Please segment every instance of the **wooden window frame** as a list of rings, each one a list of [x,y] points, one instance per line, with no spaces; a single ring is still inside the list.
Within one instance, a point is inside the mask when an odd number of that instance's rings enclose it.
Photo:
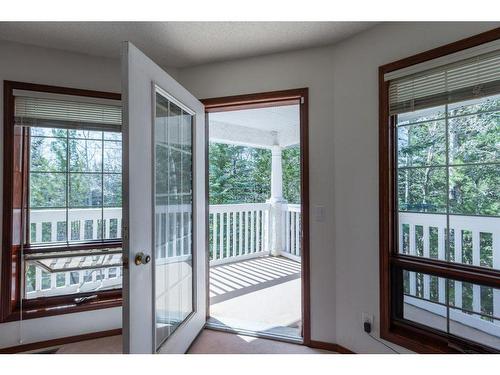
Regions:
[[[389,115],[389,82],[384,81],[384,74],[454,53],[486,43],[500,39],[500,27],[492,30],[397,61],[379,67],[379,235],[380,307],[380,337],[384,339],[419,353],[431,353],[496,352],[492,348],[428,327],[397,318],[395,312],[401,309],[400,293],[394,291],[402,287],[402,269],[424,273],[445,278],[455,279],[500,288],[499,271],[479,267],[446,262],[432,259],[418,259],[397,252],[397,193],[396,168],[397,157],[393,146],[395,141],[395,127]]]
[[[2,251],[0,295],[0,322],[15,321],[21,318],[26,319],[115,307],[122,305],[122,289],[93,292],[79,293],[68,295],[35,298],[28,300],[22,300],[21,289],[21,274],[20,241],[23,237],[20,232],[22,220],[27,220],[21,215],[14,215],[14,209],[22,208],[25,204],[27,197],[27,167],[23,166],[23,173],[15,173],[16,154],[22,142],[27,142],[27,133],[17,135],[15,126],[14,105],[14,90],[22,90],[107,99],[121,100],[121,94],[117,93],[88,90],[11,81],[4,80],[4,107],[3,198]],[[93,244],[89,243],[65,246],[48,246],[36,251],[75,250],[122,247],[122,241],[111,240]],[[88,296],[97,294],[96,298],[80,304],[75,303],[75,298]],[[32,251],[28,245],[24,251]],[[25,154],[23,160],[27,163],[27,158]]]

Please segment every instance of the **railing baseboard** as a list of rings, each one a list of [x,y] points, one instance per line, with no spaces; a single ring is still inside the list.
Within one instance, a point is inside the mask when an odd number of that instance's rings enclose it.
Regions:
[[[279,251],[279,255],[292,260],[300,263],[301,261],[301,257],[284,251]]]
[[[259,251],[261,252],[250,253],[237,256],[233,257],[234,256],[220,259],[212,260],[209,262],[210,266],[215,266],[232,263],[245,260],[268,256],[270,255],[269,251]]]

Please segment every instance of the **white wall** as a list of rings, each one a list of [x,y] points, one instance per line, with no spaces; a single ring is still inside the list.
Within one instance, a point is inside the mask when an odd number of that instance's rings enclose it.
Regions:
[[[120,92],[120,66],[118,60],[96,58],[88,56],[0,41],[0,103],[3,103],[3,80],[9,80],[96,90]],[[23,343],[28,343],[110,329],[121,328],[121,308],[110,309],[36,319],[25,320],[20,328],[20,322],[12,322],[0,324],[0,348],[18,345],[22,334]],[[2,140],[0,154],[2,158],[1,166],[2,170],[1,176],[3,177],[3,105],[0,105],[0,117],[2,124],[0,131]],[[3,186],[3,179],[0,177],[0,193]]]
[[[498,23],[390,23],[379,25],[335,46],[207,65],[179,70],[178,80],[200,98],[204,98],[301,87],[310,87],[309,123],[310,131],[310,206],[324,205],[326,209],[325,223],[317,223],[311,214],[311,307],[312,339],[340,344],[360,353],[388,352],[387,348],[368,337],[362,332],[361,313],[368,312],[375,315],[375,334],[378,334],[379,315],[378,230],[378,66],[420,52],[496,27]]]

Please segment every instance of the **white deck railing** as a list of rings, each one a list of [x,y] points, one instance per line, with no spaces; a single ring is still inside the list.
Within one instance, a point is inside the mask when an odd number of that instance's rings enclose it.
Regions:
[[[454,248],[450,253],[454,262],[462,263],[466,248],[464,239],[466,234],[471,240],[467,244],[471,250],[471,264],[477,266],[484,266],[500,269],[500,218],[494,217],[464,216],[452,215],[449,220],[450,234],[450,245]],[[445,241],[447,222],[446,215],[418,213],[399,213],[399,252],[411,255],[437,259],[446,261]],[[472,315],[460,310],[465,308],[463,302],[463,293],[464,283],[457,281],[453,281],[454,285],[453,296],[455,309],[450,311],[452,319],[484,331],[489,329],[497,330],[496,334],[500,335],[500,303],[500,289],[493,289],[492,301],[482,301],[481,285],[472,285],[472,312],[481,313],[484,305],[491,302],[493,307],[493,316],[498,318],[491,322],[482,318],[478,315]],[[429,302],[431,295],[431,276],[423,274],[423,291],[417,297],[417,274],[409,271],[409,292],[405,297],[405,302],[442,316],[446,316],[446,279],[438,278],[436,303]],[[435,233],[433,237],[437,240],[437,249],[431,255],[431,230]],[[481,236],[491,236],[491,246],[481,245]],[[491,248],[491,265],[481,261],[481,254],[484,259]]]
[[[282,232],[283,237],[284,253],[291,255],[291,256],[300,257],[301,253],[301,247],[300,249],[301,242],[300,240],[301,236],[300,234],[301,230],[300,226],[301,220],[301,209],[300,204],[287,204],[283,206],[282,218],[284,230]]]
[[[66,238],[72,241],[95,240],[101,239],[102,235],[98,230],[104,222],[104,239],[111,239],[121,238],[122,218],[122,208],[106,208],[102,211],[98,208],[70,209],[66,218],[66,209],[34,209],[30,211],[30,240],[34,244],[65,242]],[[122,269],[118,265],[107,268],[102,268],[67,271],[52,273],[47,272],[35,265],[34,288],[28,287],[32,280],[27,280],[26,296],[28,299],[44,296],[49,296],[101,290],[121,287],[122,279]],[[98,259],[91,263],[96,264],[107,261],[104,258],[112,255],[100,255]],[[90,257],[81,257],[82,266],[88,266]],[[64,262],[66,258],[53,261],[54,265],[59,262]],[[65,229],[67,218],[70,224]],[[122,257],[118,253],[111,257]]]
[[[101,208],[93,208],[71,209],[68,212],[68,218],[66,218],[66,209],[36,209],[30,210],[30,237],[32,243],[36,243],[66,241],[66,238],[76,241],[83,240],[93,240],[100,239],[101,236],[98,230],[103,220],[104,224],[104,238],[108,239],[117,238],[121,238],[122,216],[122,210],[119,208],[105,208],[101,212]],[[57,229],[66,226],[66,219],[68,219],[69,224],[66,230],[66,237],[58,238],[58,234],[64,234],[64,230]],[[72,228],[78,229],[73,232]]]
[[[258,256],[270,254],[271,226],[271,203],[251,203],[249,204],[237,204],[209,205],[209,223],[210,239],[209,248],[211,265],[223,264]],[[300,245],[300,204],[282,204],[282,233],[275,234],[281,236],[283,248],[278,253],[299,261],[301,252]]]
[[[210,241],[209,246],[211,266],[269,254],[271,230],[270,215],[271,204],[267,203],[246,204],[210,205],[209,216]],[[70,241],[91,240],[101,239],[98,233],[104,218],[104,238],[121,238],[122,214],[121,208],[108,208],[102,213],[100,209],[85,209],[71,210],[68,215],[69,224],[65,234],[66,210],[60,209],[31,210],[30,215],[31,230],[30,235],[34,243],[64,242],[67,237]],[[156,207],[155,223],[156,227],[157,261],[171,261],[184,258],[190,255],[192,226],[190,205]],[[121,270],[114,267],[91,271],[85,270],[49,274],[36,266],[34,289],[26,291],[29,298],[99,289],[121,284]],[[282,213],[282,249],[280,254],[300,261],[300,205],[284,203]]]
[[[209,248],[211,265],[226,263],[241,259],[267,254],[269,253],[268,245],[269,243],[269,215],[270,205],[266,203],[236,204],[210,205],[209,210],[209,221],[210,239]]]

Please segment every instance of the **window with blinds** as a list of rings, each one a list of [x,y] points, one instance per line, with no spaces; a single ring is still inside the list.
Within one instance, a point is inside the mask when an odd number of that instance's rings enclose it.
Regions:
[[[15,97],[15,115],[17,123],[28,126],[45,127],[76,128],[84,128],[88,130],[99,130],[120,131],[122,120],[122,116],[121,107],[119,103],[113,105],[106,102],[95,102],[75,101],[51,98],[20,96]]]
[[[24,295],[26,299],[108,290],[121,287],[122,165],[121,106],[120,101],[25,92],[15,93],[14,114],[15,127],[22,130],[27,137],[24,167],[26,171],[26,206],[23,255],[25,262]]]
[[[394,73],[395,78],[388,81],[388,109],[393,145],[393,183],[395,213],[393,219],[394,247],[391,251],[393,282],[391,286],[393,319],[446,337],[450,340],[457,339],[493,350],[500,350],[500,48],[471,57],[405,75]]]
[[[425,71],[407,76],[390,82],[389,87],[389,99],[390,113],[394,115],[411,111],[415,111],[440,105],[494,95],[500,91],[500,51],[494,51],[489,53]]]

